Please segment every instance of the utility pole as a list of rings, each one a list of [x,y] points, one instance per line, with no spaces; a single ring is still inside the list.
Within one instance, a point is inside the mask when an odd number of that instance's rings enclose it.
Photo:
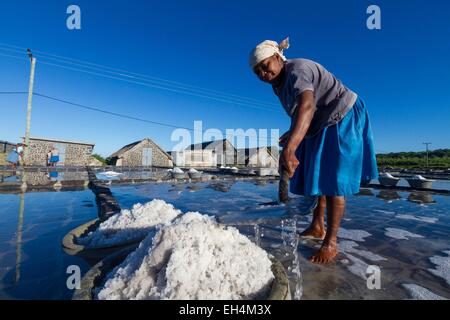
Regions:
[[[429,157],[428,152],[429,154],[429,150],[428,146],[432,143],[430,142],[426,142],[422,144],[426,145],[426,165],[428,169],[429,163]]]
[[[29,90],[28,95],[27,112],[26,123],[25,140],[25,144],[24,148],[23,157],[24,164],[25,166],[25,161],[27,158],[29,151],[30,128],[31,118],[32,101],[33,91],[34,78],[36,59],[32,54],[31,50],[27,48],[27,54],[29,57],[31,62],[31,66],[29,82]]]

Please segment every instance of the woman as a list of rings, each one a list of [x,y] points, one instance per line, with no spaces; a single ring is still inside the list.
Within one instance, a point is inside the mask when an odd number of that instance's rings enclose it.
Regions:
[[[287,38],[278,45],[276,42],[267,40],[259,44],[250,54],[250,66],[260,80],[270,84],[291,120],[290,130],[281,136],[280,143],[283,147],[280,163],[288,173],[290,178],[290,191],[295,194],[318,197],[318,204],[314,211],[312,223],[301,235],[306,238],[317,238],[323,240],[322,246],[309,260],[314,263],[324,264],[333,261],[338,254],[337,235],[341,219],[345,210],[345,197],[359,192],[360,182],[377,178],[378,175],[371,128],[368,115],[364,102],[352,91],[345,86],[320,64],[306,59],[286,59],[282,51],[290,46]],[[324,220],[325,208],[327,212],[327,229],[325,229]]]

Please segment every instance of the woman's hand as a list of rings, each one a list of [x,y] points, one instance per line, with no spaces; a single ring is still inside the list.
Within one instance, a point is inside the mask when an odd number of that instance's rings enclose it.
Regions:
[[[279,138],[279,144],[281,147],[285,147],[289,139],[291,132],[290,130],[286,132]]]
[[[292,178],[297,167],[298,167],[299,163],[294,150],[290,148],[284,148],[282,153],[281,160],[281,164],[286,170],[289,176],[289,178]]]

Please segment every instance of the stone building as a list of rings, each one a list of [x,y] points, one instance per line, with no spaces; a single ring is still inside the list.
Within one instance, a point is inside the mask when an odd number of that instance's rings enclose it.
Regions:
[[[85,166],[89,164],[94,146],[94,144],[92,143],[73,141],[62,140],[43,138],[31,137],[28,151],[28,155],[26,159],[24,159],[26,165],[40,165],[44,166],[47,165],[47,153],[53,148],[57,148],[59,152],[59,159],[58,166]]]
[[[217,166],[217,156],[214,150],[208,149],[210,150],[206,150],[186,150],[174,151],[170,152],[172,158],[175,165],[179,167],[213,167]]]
[[[145,139],[126,145],[110,156],[111,164],[118,166],[150,166],[169,167],[173,167],[173,162],[171,156],[167,153],[159,146],[149,138],[145,138]]]
[[[209,159],[209,154],[212,150],[211,162],[213,166],[228,166],[236,164],[236,150],[230,141],[226,139],[221,140],[211,141],[195,144],[189,146],[184,150],[191,150],[199,152],[204,153],[203,158],[205,159]],[[190,157],[193,153],[186,153],[186,156]],[[201,158],[197,153],[196,157]]]
[[[278,167],[279,159],[279,149],[276,147],[260,147],[256,148],[237,149],[237,156],[238,164],[245,164],[246,167],[276,168]]]

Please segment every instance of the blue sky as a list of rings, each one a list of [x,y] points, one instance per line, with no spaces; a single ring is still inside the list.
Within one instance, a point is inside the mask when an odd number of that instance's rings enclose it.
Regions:
[[[450,91],[450,3],[441,0],[377,1],[350,0],[336,1],[180,1],[3,1],[0,6],[0,91],[26,91],[28,86],[29,62],[24,52],[4,50],[6,44],[103,65],[203,88],[260,100],[269,106],[262,109],[199,97],[61,68],[43,63],[58,63],[37,53],[35,92],[82,104],[145,119],[191,128],[194,120],[202,120],[204,128],[280,129],[282,134],[289,126],[289,121],[269,86],[257,80],[248,66],[248,52],[259,42],[266,39],[280,40],[290,36],[291,46],[285,53],[288,58],[310,58],[322,64],[365,100],[370,113],[377,152],[423,150],[422,142],[432,142],[431,149],[449,147]],[[95,152],[107,156],[125,144],[147,137],[152,138],[168,151],[175,143],[170,139],[173,129],[81,109],[34,96],[31,130],[32,136],[95,142]],[[0,139],[18,141],[25,131],[26,95],[0,95],[0,110],[1,114]],[[81,7],[81,30],[67,30],[66,25],[66,7],[75,3]],[[382,30],[366,29],[366,9],[372,3],[381,7]],[[19,59],[3,56],[12,55]]]

